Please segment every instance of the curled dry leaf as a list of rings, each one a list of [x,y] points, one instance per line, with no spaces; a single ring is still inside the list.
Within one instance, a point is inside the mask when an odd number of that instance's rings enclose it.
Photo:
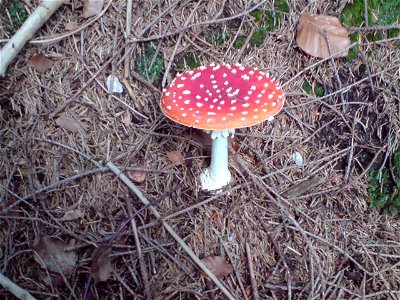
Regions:
[[[71,251],[66,251],[66,245],[62,242],[56,239],[46,236],[48,237],[43,237],[34,243],[33,248],[36,252],[34,257],[35,261],[39,263],[42,267],[47,269],[53,272],[69,274],[74,270],[76,266],[76,262],[77,258],[75,252]]]
[[[336,17],[325,15],[316,15],[308,13],[304,13],[301,17],[297,29],[297,36],[296,40],[299,47],[309,54],[316,57],[323,58],[329,57],[331,55],[329,49],[327,39],[328,39],[332,54],[339,53],[333,56],[335,57],[342,57],[347,56],[348,50],[338,53],[340,51],[344,49],[350,45],[350,41],[348,31],[344,28]],[[324,31],[326,34],[326,38],[324,33]]]
[[[83,123],[73,118],[64,116],[59,116],[55,121],[55,122],[58,126],[67,130],[71,132],[85,131],[87,126]]]
[[[169,151],[171,152],[167,152],[166,154],[169,160],[173,163],[179,165],[184,165],[185,161],[184,157],[180,151]]]
[[[91,274],[94,279],[96,283],[101,281],[105,281],[110,277],[113,270],[113,268],[111,262],[110,254],[111,250],[109,247],[103,245],[103,246],[98,247],[93,253],[92,257],[91,270]]]
[[[38,54],[38,55],[33,56],[30,61],[30,65],[37,71],[40,73],[43,73],[52,67],[52,61],[42,54]]]
[[[143,170],[144,168],[145,167],[140,167],[136,170],[129,170],[127,173],[129,178],[134,182],[139,183],[144,182],[144,181],[146,177],[147,172]]]
[[[218,278],[222,278],[228,275],[233,272],[233,268],[223,257],[219,256],[210,256],[206,257],[201,260],[207,268],[208,269]]]
[[[102,8],[103,8],[104,0],[84,0],[84,5],[82,15],[85,18],[97,15],[101,12]]]

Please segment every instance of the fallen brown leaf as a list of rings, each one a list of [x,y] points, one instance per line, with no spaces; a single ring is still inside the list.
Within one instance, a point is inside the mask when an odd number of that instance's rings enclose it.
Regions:
[[[141,169],[133,170],[129,170],[127,173],[128,177],[133,181],[137,183],[139,183],[144,182],[147,174],[147,172],[143,170],[140,170],[144,168],[142,167],[140,167]]]
[[[64,216],[60,219],[63,221],[69,221],[77,219],[84,217],[84,212],[78,209],[74,209],[76,210],[72,210],[65,212]]]
[[[38,55],[33,56],[30,61],[30,65],[37,71],[40,73],[43,73],[52,67],[52,61],[42,54],[38,54]]]
[[[167,152],[166,154],[169,160],[173,163],[179,165],[183,165],[185,162],[185,160],[181,152],[179,151],[169,151],[171,152]]]
[[[110,277],[113,270],[113,267],[111,263],[111,259],[110,256],[111,250],[109,247],[105,246],[100,246],[93,252],[92,259],[91,270],[91,274],[94,279],[96,283],[101,281],[105,281]]]
[[[47,269],[53,272],[69,274],[74,270],[76,266],[76,262],[77,258],[75,252],[65,250],[66,245],[62,242],[56,239],[47,236],[41,238],[33,244],[33,249],[35,250],[35,254],[34,258],[42,267]]]
[[[70,31],[77,29],[79,27],[78,23],[74,22],[67,22],[69,23],[65,23],[64,26],[65,30]]]
[[[316,15],[305,12],[301,17],[297,29],[297,34],[296,41],[300,48],[310,55],[321,58],[325,58],[344,49],[350,45],[349,32],[341,24],[337,17],[325,15]],[[342,57],[347,56],[348,50],[334,56],[335,57]],[[330,53],[327,40],[328,38],[331,52]],[[326,38],[324,33],[324,31],[326,34]]]
[[[101,12],[102,8],[103,8],[104,0],[84,0],[84,4],[82,14],[83,17],[85,18],[97,15]]]
[[[87,126],[83,123],[73,118],[64,116],[59,116],[55,121],[55,122],[58,126],[67,130],[71,132],[78,132],[81,130],[85,131]]]
[[[219,256],[210,256],[206,257],[201,260],[207,268],[208,269],[218,278],[222,278],[228,275],[233,272],[233,268],[223,257]]]

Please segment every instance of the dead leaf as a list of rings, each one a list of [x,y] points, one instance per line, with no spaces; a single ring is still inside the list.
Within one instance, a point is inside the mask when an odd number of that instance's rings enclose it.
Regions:
[[[144,168],[145,167],[140,167],[136,170],[129,170],[127,173],[129,178],[133,181],[137,183],[139,183],[144,182],[147,174],[147,172],[143,170]]]
[[[166,154],[169,160],[173,163],[179,165],[183,165],[185,162],[184,158],[181,152],[179,151],[169,151],[171,152],[167,152]]]
[[[328,39],[332,54],[336,53],[344,49],[350,45],[350,41],[348,31],[344,28],[336,17],[325,15],[316,15],[308,13],[304,13],[301,17],[297,29],[297,36],[296,40],[299,47],[309,54],[316,57],[323,58],[329,57],[331,55],[329,51],[327,40],[324,33],[325,32]],[[335,57],[342,57],[347,56],[348,50],[334,56]]]
[[[82,17],[86,18],[97,15],[102,11],[104,0],[84,0],[84,4],[83,8]]]
[[[79,27],[78,23],[74,22],[67,22],[69,23],[65,23],[64,26],[65,30],[70,31],[77,29]]]
[[[101,281],[105,281],[110,277],[113,270],[113,268],[111,262],[110,254],[111,250],[109,247],[103,245],[103,246],[98,247],[93,253],[92,258],[91,270],[91,274],[94,279],[96,283]]]
[[[131,120],[131,115],[129,111],[127,111],[125,115],[122,119],[121,122],[125,124],[127,126],[128,126],[132,123]]]
[[[84,212],[83,212],[79,209],[74,209],[76,210],[72,210],[65,212],[64,216],[60,219],[63,221],[69,221],[77,219],[84,217]]]
[[[52,67],[52,61],[42,54],[38,54],[38,55],[33,56],[30,61],[30,65],[37,71],[40,73],[43,73]]]
[[[218,278],[222,278],[228,275],[233,272],[233,268],[223,257],[219,256],[209,256],[207,257],[206,257],[201,260],[210,271]]]
[[[68,274],[74,270],[76,266],[76,262],[77,258],[75,252],[65,250],[66,245],[62,242],[56,239],[47,236],[41,238],[33,244],[33,248],[36,254],[34,257],[35,261],[39,263],[42,267],[54,272],[60,273],[61,272]]]
[[[55,122],[58,126],[67,130],[71,132],[78,132],[81,130],[85,131],[87,127],[87,125],[73,118],[64,116],[59,116],[55,121]]]

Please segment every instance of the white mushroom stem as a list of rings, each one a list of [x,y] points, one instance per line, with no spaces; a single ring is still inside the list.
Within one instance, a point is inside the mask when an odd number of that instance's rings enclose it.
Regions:
[[[234,130],[227,130],[223,131],[213,131],[211,136],[212,138],[212,144],[211,163],[209,167],[202,172],[200,176],[201,188],[202,190],[211,191],[219,190],[225,186],[229,183],[231,179],[231,175],[228,166],[228,138],[229,134],[234,134]]]

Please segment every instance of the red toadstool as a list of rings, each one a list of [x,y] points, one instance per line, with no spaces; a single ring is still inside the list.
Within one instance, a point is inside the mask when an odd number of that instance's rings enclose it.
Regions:
[[[234,129],[251,126],[273,118],[283,107],[285,97],[281,88],[274,79],[260,70],[248,68],[238,64],[234,65],[224,64],[211,64],[178,75],[163,92],[161,100],[161,109],[168,118],[180,124],[205,130],[213,130],[212,135],[213,141],[210,167],[205,170],[200,177],[202,189],[207,190],[217,190],[229,183],[231,176],[228,169],[227,148],[227,136],[234,133]]]

